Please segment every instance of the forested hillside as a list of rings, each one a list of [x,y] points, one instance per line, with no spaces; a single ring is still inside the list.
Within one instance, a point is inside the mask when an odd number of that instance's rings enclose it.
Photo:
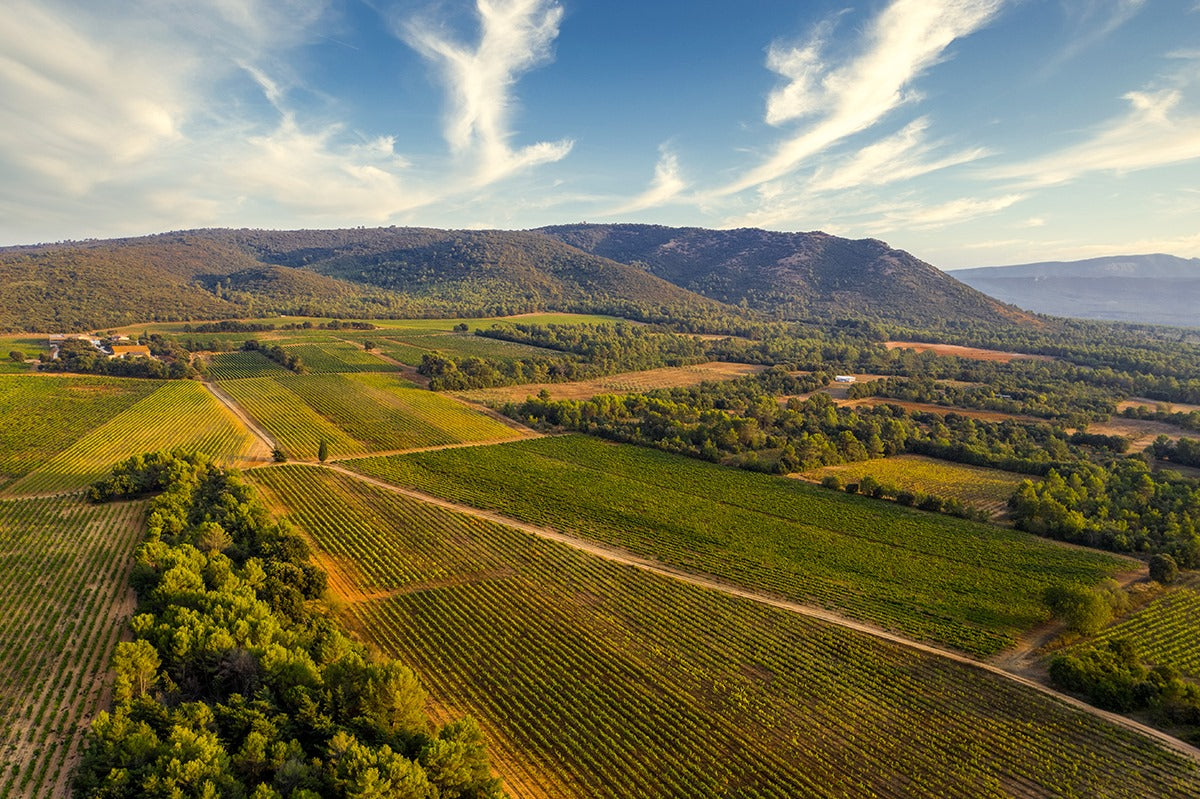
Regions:
[[[541,230],[581,249],[625,263],[640,264],[650,272],[683,287],[730,304],[745,302],[751,307],[778,313],[790,318],[820,320],[842,317],[894,320],[927,325],[961,322],[1001,322],[1030,323],[1031,316],[987,297],[910,254],[873,239],[851,240],[822,233],[781,233],[756,229],[716,230],[627,224],[623,225],[571,225],[548,227]]]

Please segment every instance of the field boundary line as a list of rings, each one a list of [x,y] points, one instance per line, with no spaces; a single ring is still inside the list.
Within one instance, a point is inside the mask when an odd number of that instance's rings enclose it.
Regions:
[[[890,642],[906,648],[975,668],[1035,690],[1076,709],[1150,738],[1179,754],[1200,764],[1200,749],[1157,729],[1118,714],[1106,711],[1035,680],[951,650],[915,640],[873,625],[855,620],[824,608],[780,598],[667,566],[620,549],[579,538],[547,527],[530,524],[498,513],[451,501],[355,472],[339,465],[325,464],[323,467],[389,491],[457,512],[517,529],[598,557],[692,585],[819,620]]]

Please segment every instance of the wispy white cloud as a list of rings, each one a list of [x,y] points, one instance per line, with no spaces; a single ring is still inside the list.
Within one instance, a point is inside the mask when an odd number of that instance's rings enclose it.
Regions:
[[[572,141],[540,142],[517,149],[512,149],[510,123],[513,85],[520,74],[549,60],[564,10],[553,0],[477,0],[481,36],[474,46],[457,43],[425,21],[413,20],[404,27],[403,36],[412,46],[439,67],[450,96],[445,127],[445,137],[455,155],[476,160],[476,184],[487,184],[527,167],[562,160],[572,148]]]
[[[888,210],[877,219],[865,225],[868,230],[880,232],[913,229],[921,230],[942,228],[998,213],[1025,199],[1026,195],[1015,193],[991,198],[981,199],[972,197],[960,198],[936,205],[904,204]]]
[[[1066,37],[1066,44],[1043,70],[1044,75],[1084,51],[1101,43],[1135,17],[1147,4],[1147,0],[1073,0],[1062,5],[1068,17],[1067,21],[1070,28]]]
[[[616,207],[598,214],[604,217],[619,216],[661,206],[679,197],[687,188],[687,182],[683,179],[676,154],[666,145],[661,145],[659,152],[659,158],[656,164],[654,177],[649,186],[643,193]]]
[[[868,145],[840,163],[819,169],[807,186],[808,190],[815,192],[839,191],[860,186],[883,185],[913,178],[936,171],[977,160],[990,154],[987,148],[980,147],[970,148],[944,155],[933,155],[940,145],[925,141],[925,134],[930,124],[928,117],[921,117],[906,126],[897,133]]]
[[[1022,162],[998,167],[984,172],[985,176],[994,179],[1017,181],[1023,187],[1046,186],[1065,183],[1087,174],[1099,172],[1122,173],[1167,165],[1200,158],[1200,116],[1181,109],[1184,92],[1180,87],[1128,92],[1123,98],[1130,104],[1127,112],[1101,126],[1087,139],[1052,153]]]
[[[829,26],[820,27],[809,41],[797,47],[772,46],[766,64],[788,81],[768,96],[766,121],[774,126],[816,116],[816,120],[777,146],[772,155],[718,192],[727,196],[787,175],[803,162],[847,137],[873,126],[892,110],[920,96],[911,84],[945,56],[946,49],[956,40],[977,31],[996,17],[1003,0],[895,0],[868,25],[855,55],[843,64],[831,65],[824,58]]]

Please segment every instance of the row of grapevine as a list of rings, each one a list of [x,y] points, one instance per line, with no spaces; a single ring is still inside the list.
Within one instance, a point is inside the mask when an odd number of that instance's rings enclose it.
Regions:
[[[334,457],[373,451],[390,451],[468,442],[508,440],[519,436],[513,429],[479,411],[449,397],[416,388],[394,374],[364,372],[345,374],[316,374],[229,381],[220,384],[291,456],[303,459],[313,459],[323,438]]]
[[[235,352],[213,354],[207,365],[207,374],[211,379],[219,381],[249,378],[264,377],[289,374],[289,370],[257,351],[235,351]]]
[[[288,353],[299,357],[307,370],[312,373],[330,373],[371,371],[395,371],[398,367],[379,358],[366,351],[361,347],[345,341],[327,340],[297,344],[287,344],[283,347]]]
[[[70,446],[4,489],[4,495],[19,496],[72,490],[83,487],[103,474],[115,463],[133,454],[179,447],[206,453],[223,463],[238,466],[258,460],[266,460],[269,454],[251,432],[199,382],[177,380],[168,382],[115,417],[93,429]]]
[[[5,422],[0,427],[0,479],[23,475],[69,446],[83,435],[125,410],[163,385],[162,381],[85,376],[47,375],[23,375],[19,376],[0,376],[0,418]]]
[[[1105,629],[1096,639],[1103,641],[1124,638],[1133,642],[1142,660],[1150,664],[1171,666],[1188,677],[1200,679],[1200,592],[1191,586],[1172,590],[1122,621]]]
[[[140,538],[143,503],[90,506],[78,496],[0,501],[0,749],[5,767],[0,773],[0,798],[67,796],[69,775],[84,730],[104,701],[110,658],[132,608],[128,579],[132,552]]]
[[[290,466],[254,471],[251,476],[323,550],[351,565],[351,577],[378,598],[351,604],[346,611],[379,647],[417,667],[437,704],[473,713],[543,778],[524,772],[508,788],[513,795],[644,797],[674,796],[813,797],[1192,796],[1200,789],[1197,765],[1138,736],[983,672],[822,623],[613,564],[493,523],[434,507],[318,467]],[[520,768],[502,758],[503,749],[495,753],[501,774]]]
[[[1017,635],[1048,618],[1041,597],[1047,585],[1060,582],[1095,583],[1130,563],[1102,553],[1065,548],[1024,533],[953,519],[834,492],[782,478],[723,468],[701,461],[580,436],[538,439],[487,447],[354,460],[347,465],[366,474],[610,544],[677,566],[804,602],[819,604],[877,624],[985,657],[1012,645]]]

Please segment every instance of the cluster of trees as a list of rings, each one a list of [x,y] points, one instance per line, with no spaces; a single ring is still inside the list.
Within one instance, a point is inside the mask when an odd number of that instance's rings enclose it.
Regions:
[[[1054,656],[1049,662],[1049,672],[1052,683],[1062,689],[1086,696],[1090,702],[1104,709],[1126,713],[1137,710],[1150,710],[1163,721],[1191,726],[1200,725],[1200,686],[1182,679],[1177,671],[1169,665],[1145,666],[1133,642],[1124,638],[1116,638],[1108,641],[1075,648]]]
[[[395,797],[403,799],[470,799],[503,796],[498,780],[491,775],[480,729],[470,718],[435,729],[423,713],[425,696],[414,672],[397,662],[375,657],[347,637],[328,616],[310,609],[325,587],[325,574],[309,564],[307,543],[284,524],[272,522],[247,485],[198,455],[160,454],[129,459],[90,490],[96,501],[162,491],[148,506],[146,542],[138,549],[132,580],[140,603],[131,624],[135,640],[119,644],[115,656],[114,706],[94,721],[75,779],[75,795],[93,797],[189,796],[312,799],[319,797]]]
[[[503,359],[426,354],[417,369],[420,373],[430,378],[430,388],[437,390],[457,390],[537,382],[564,382],[594,378],[620,372],[699,363],[710,360],[705,342],[693,337],[653,331],[641,326],[622,322],[610,324],[552,325],[498,325],[476,332],[480,336],[526,344],[560,352],[565,354]]]
[[[895,377],[858,383],[849,387],[848,394],[851,399],[878,396],[907,401],[986,410],[1059,420],[1066,426],[1082,426],[1091,421],[1108,418],[1115,409],[1111,392],[1083,383],[1067,383],[1059,380],[1047,381],[1020,380],[1021,375],[1009,373],[1005,380],[983,383],[945,383],[926,376],[905,378]]]
[[[1143,405],[1134,405],[1126,408],[1122,411],[1122,415],[1127,418],[1165,422],[1191,431],[1200,431],[1200,410],[1185,411],[1172,411],[1169,404],[1159,404],[1153,409]]]
[[[1159,435],[1147,450],[1156,458],[1183,466],[1200,467],[1200,440],[1182,437],[1173,443],[1166,435]]]
[[[1081,461],[1052,471],[1039,484],[1024,480],[1008,503],[1017,527],[1034,533],[1077,543],[1125,552],[1168,553],[1181,567],[1190,568],[1200,565],[1200,482],[1180,478],[1175,472],[1152,472],[1143,459],[1131,456],[1100,465]]]
[[[264,332],[273,330],[277,327],[271,323],[248,322],[233,320],[225,320],[221,321],[201,323],[193,325],[189,324],[183,326],[182,331],[189,333],[243,333]]]
[[[303,374],[307,372],[307,368],[300,357],[289,352],[279,345],[265,345],[253,339],[247,339],[242,346],[242,350],[258,352],[296,374]]]

